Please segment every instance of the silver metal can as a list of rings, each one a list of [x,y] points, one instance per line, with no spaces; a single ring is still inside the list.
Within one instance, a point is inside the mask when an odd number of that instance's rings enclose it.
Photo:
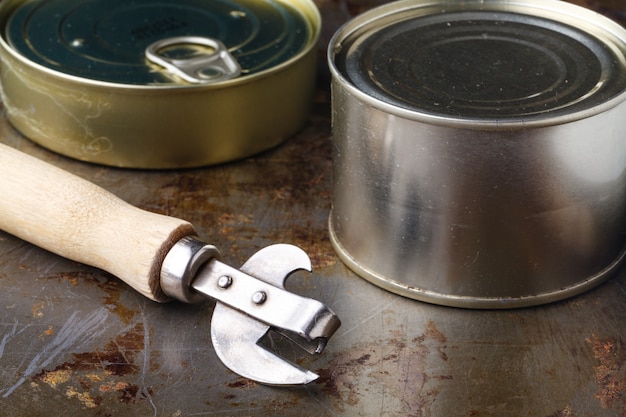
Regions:
[[[248,156],[275,146],[297,131],[307,120],[315,86],[316,56],[321,23],[319,12],[311,0],[165,0],[156,2],[148,0],[4,0],[0,6],[0,76],[3,100],[9,121],[23,134],[43,146],[73,158],[108,165],[137,168],[181,168],[220,163]]]
[[[332,75],[334,194],[329,224],[332,243],[341,259],[360,276],[388,290],[407,297],[444,305],[475,308],[504,308],[534,305],[562,299],[589,289],[608,277],[624,259],[626,234],[626,31],[613,21],[578,6],[553,0],[484,0],[450,1],[404,0],[379,7],[356,17],[339,29],[330,42],[328,57]]]

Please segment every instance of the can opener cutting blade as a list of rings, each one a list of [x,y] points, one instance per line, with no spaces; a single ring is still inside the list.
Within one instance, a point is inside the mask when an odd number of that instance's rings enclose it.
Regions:
[[[310,353],[320,353],[341,323],[335,313],[321,302],[289,292],[283,287],[287,277],[297,270],[311,270],[310,260],[304,251],[295,246],[284,244],[272,245],[258,251],[238,270],[219,261],[219,253],[216,248],[201,241],[190,223],[183,220],[142,210],[129,204],[94,184],[68,172],[0,143],[0,229],[61,256],[107,271],[121,279],[146,297],[161,302],[176,299],[191,303],[212,297],[216,302],[211,324],[211,337],[217,355],[228,368],[244,377],[269,385],[295,385],[308,383],[316,379],[317,375],[290,362],[260,346],[258,342],[271,330],[279,332],[295,342]]]

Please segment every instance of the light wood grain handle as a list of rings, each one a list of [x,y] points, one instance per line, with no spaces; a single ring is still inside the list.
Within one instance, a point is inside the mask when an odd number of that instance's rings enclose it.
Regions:
[[[160,288],[160,271],[164,257],[174,244],[183,237],[195,234],[193,226],[186,221],[141,210],[127,203],[105,190],[77,176],[0,143],[0,229],[61,256],[102,269],[118,277],[145,296],[156,301],[164,301],[168,299]]]

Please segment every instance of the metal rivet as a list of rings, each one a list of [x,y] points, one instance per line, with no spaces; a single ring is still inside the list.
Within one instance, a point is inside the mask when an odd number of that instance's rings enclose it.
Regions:
[[[217,284],[220,288],[225,289],[231,286],[233,282],[233,281],[232,277],[224,275],[224,276],[219,277]]]
[[[252,301],[253,303],[258,305],[262,304],[266,301],[267,297],[267,295],[266,293],[262,291],[257,291],[259,292],[254,293],[252,297]]]

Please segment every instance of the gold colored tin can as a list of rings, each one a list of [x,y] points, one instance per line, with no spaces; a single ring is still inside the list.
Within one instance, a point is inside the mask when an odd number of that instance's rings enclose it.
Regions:
[[[66,0],[6,0],[0,6],[0,80],[2,84],[2,97],[9,121],[23,134],[42,146],[76,159],[113,166],[139,168],[180,168],[222,163],[251,155],[278,145],[301,127],[308,116],[315,83],[316,46],[322,21],[316,7],[310,0],[206,0],[164,1],[92,0],[78,3]]]

